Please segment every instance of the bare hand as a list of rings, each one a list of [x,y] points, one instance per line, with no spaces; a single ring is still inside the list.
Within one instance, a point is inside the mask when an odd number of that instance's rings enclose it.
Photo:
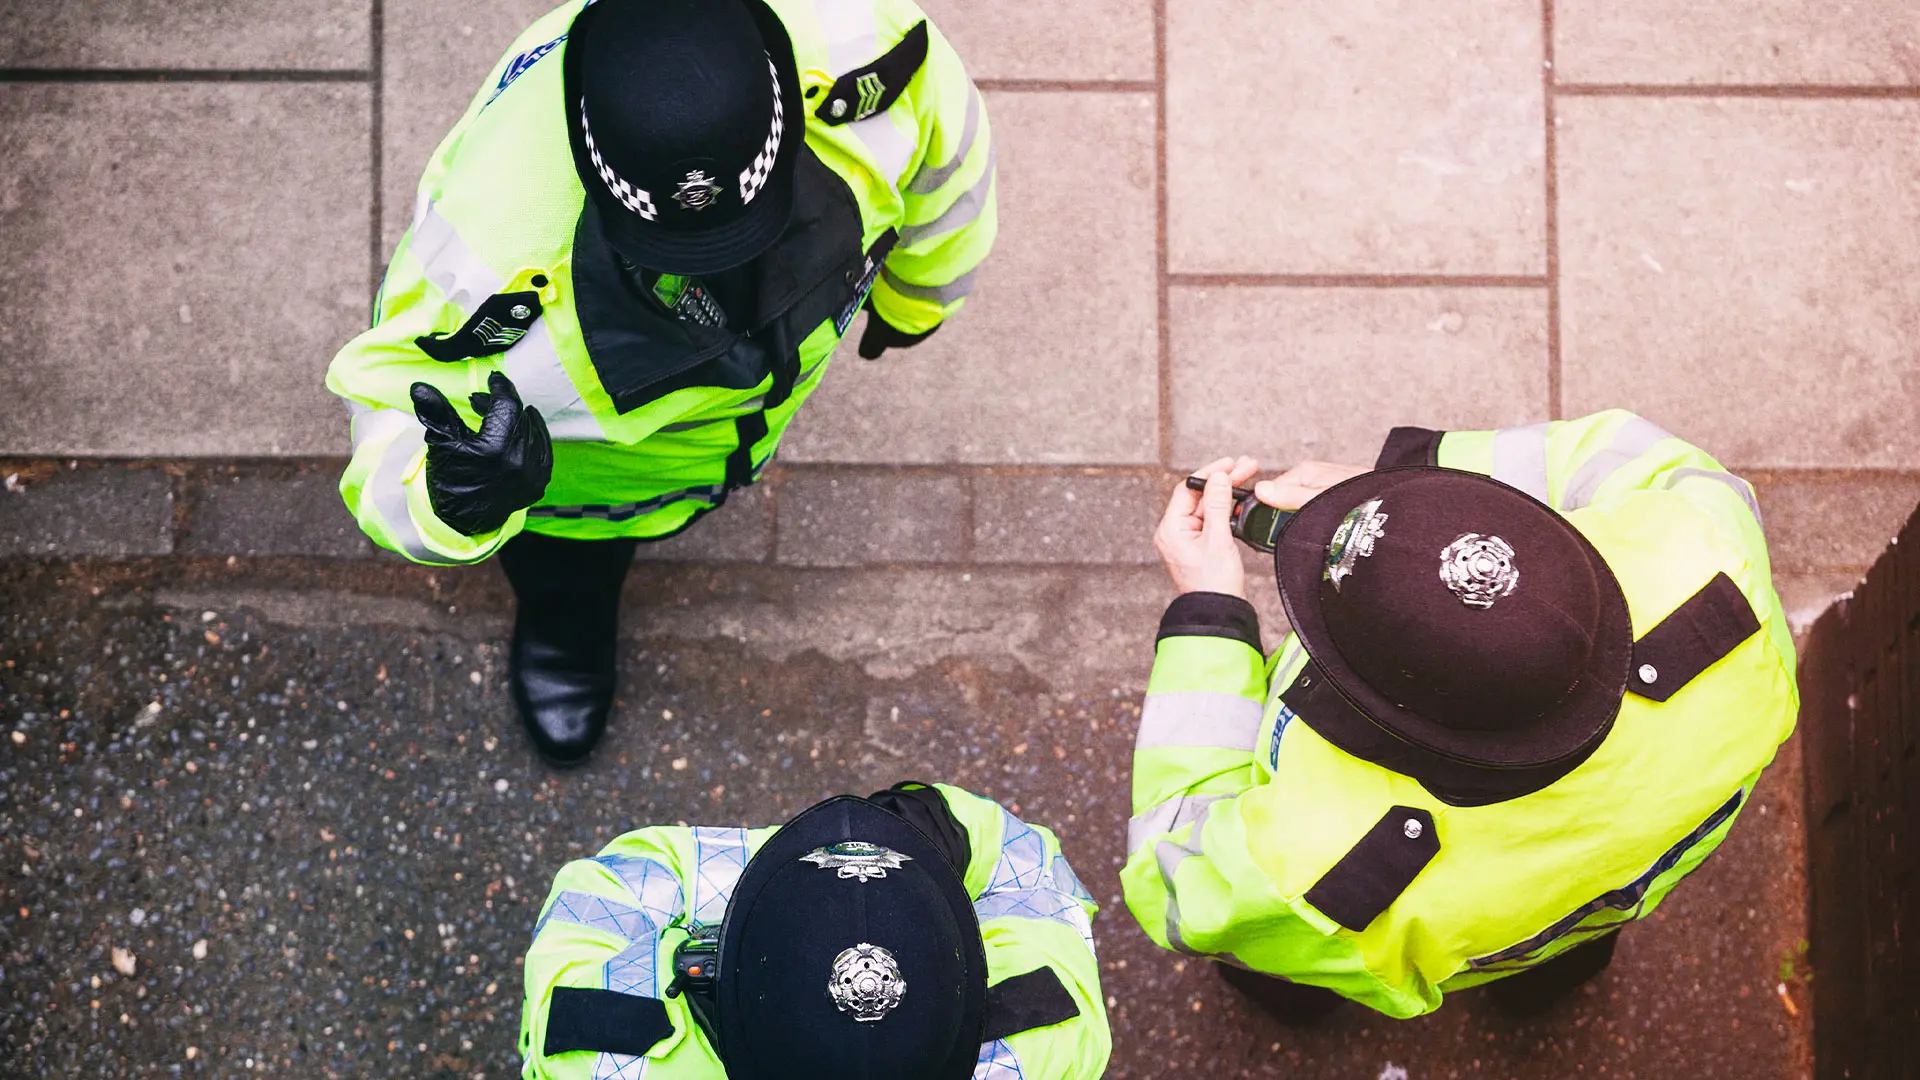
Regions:
[[[1205,493],[1191,491],[1183,483],[1175,489],[1155,536],[1155,543],[1178,593],[1209,591],[1245,598],[1245,573],[1237,543],[1231,533],[1232,487],[1249,482],[1259,469],[1255,459],[1244,457],[1222,458],[1194,472],[1207,477]]]
[[[1373,470],[1364,467],[1317,461],[1299,463],[1273,479],[1258,482],[1253,489],[1257,497],[1266,504],[1284,510],[1297,510],[1327,488]]]

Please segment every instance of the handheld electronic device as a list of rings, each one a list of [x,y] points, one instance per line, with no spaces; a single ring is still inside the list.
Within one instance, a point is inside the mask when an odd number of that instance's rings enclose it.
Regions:
[[[1231,518],[1232,535],[1256,550],[1269,553],[1274,550],[1280,532],[1294,512],[1274,508],[1260,501],[1251,490],[1237,487],[1232,490],[1234,501]],[[1189,476],[1185,485],[1193,491],[1204,491],[1206,484],[1205,477]]]

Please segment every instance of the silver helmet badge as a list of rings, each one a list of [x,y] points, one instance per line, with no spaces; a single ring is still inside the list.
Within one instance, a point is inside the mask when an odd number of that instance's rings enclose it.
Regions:
[[[723,189],[719,183],[700,169],[693,169],[680,181],[672,197],[689,211],[702,211],[712,206]]]
[[[1380,512],[1381,500],[1373,499],[1353,508],[1345,517],[1331,538],[1325,550],[1325,567],[1323,578],[1331,583],[1337,594],[1343,581],[1352,574],[1359,559],[1372,556],[1376,543],[1384,534],[1389,515]]]
[[[840,1011],[852,1013],[857,1022],[878,1021],[900,1004],[907,988],[897,962],[889,950],[864,942],[840,952],[833,962],[828,991]]]
[[[1519,573],[1513,562],[1515,551],[1509,543],[1497,536],[1468,533],[1458,537],[1440,553],[1439,579],[1467,606],[1484,609],[1491,608],[1496,600],[1511,594],[1517,585]]]
[[[819,848],[799,858],[822,868],[836,870],[841,879],[857,879],[862,882],[875,878],[885,878],[889,870],[900,869],[904,863],[913,858],[879,845],[849,840]]]

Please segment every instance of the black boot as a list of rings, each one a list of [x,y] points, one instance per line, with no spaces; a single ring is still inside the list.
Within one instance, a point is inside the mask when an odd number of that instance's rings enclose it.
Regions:
[[[637,545],[630,539],[579,541],[521,532],[502,547],[498,557],[518,599],[509,668],[511,692],[522,721],[542,757],[557,768],[583,764],[603,734],[615,690],[618,617],[621,589]]]
[[[1246,996],[1273,1018],[1288,1026],[1305,1026],[1314,1024],[1334,1012],[1345,1000],[1335,992],[1323,988],[1300,984],[1226,963],[1215,963],[1215,970],[1222,980]]]
[[[1528,1017],[1541,1015],[1568,997],[1582,985],[1601,974],[1611,963],[1619,934],[1619,930],[1612,930],[1597,938],[1584,942],[1537,966],[1488,984],[1489,994],[1499,1006],[1515,1016]]]

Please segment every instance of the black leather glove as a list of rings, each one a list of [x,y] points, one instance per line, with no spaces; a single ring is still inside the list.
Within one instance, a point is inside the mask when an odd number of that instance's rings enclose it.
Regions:
[[[920,781],[905,781],[869,796],[867,800],[902,817],[924,834],[947,859],[960,877],[965,878],[971,859],[972,851],[969,830],[954,815],[937,788]]]
[[[537,409],[523,405],[511,380],[496,371],[489,376],[489,392],[474,393],[469,400],[473,409],[483,417],[478,433],[469,430],[441,391],[426,382],[414,382],[410,391],[416,415],[425,428],[427,484],[432,508],[438,517],[463,535],[474,536],[498,530],[514,512],[532,505],[544,494],[552,471],[552,446],[547,426]]]
[[[858,356],[869,360],[879,358],[887,348],[907,348],[916,345],[932,335],[938,329],[938,325],[924,333],[910,334],[892,326],[876,311],[870,294],[863,307],[867,314],[865,327],[858,345]]]

